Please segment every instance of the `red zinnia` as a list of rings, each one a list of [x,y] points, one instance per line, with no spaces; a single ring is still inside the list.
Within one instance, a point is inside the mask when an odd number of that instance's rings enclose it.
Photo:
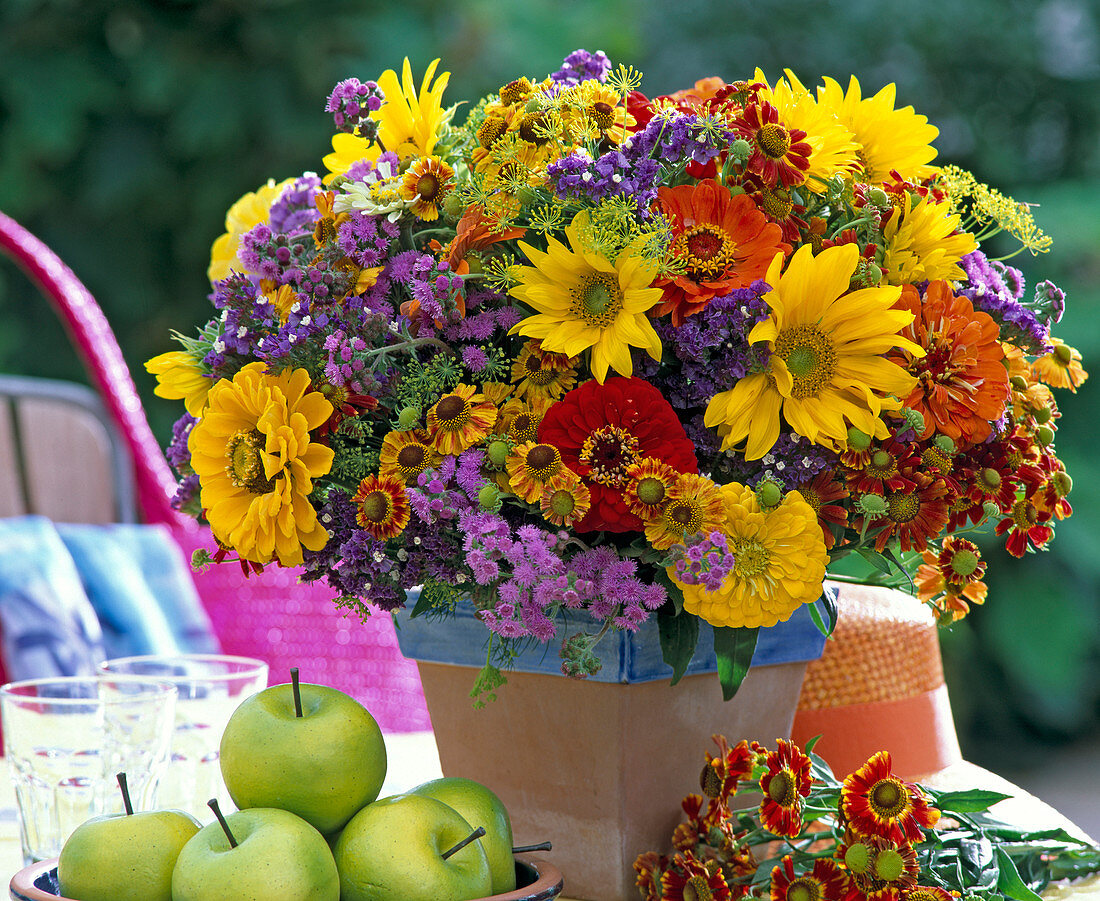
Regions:
[[[940,812],[929,805],[918,787],[902,780],[891,773],[891,757],[888,751],[878,751],[863,766],[844,780],[841,801],[842,811],[851,829],[862,836],[879,836],[899,845],[924,840],[921,827],[932,828],[939,819]]]
[[[611,377],[602,385],[593,380],[573,389],[549,409],[539,427],[539,441],[558,448],[565,464],[581,476],[591,495],[591,510],[573,527],[579,532],[602,530],[615,532],[642,531],[643,521],[629,509],[623,490],[629,482],[628,469],[644,457],[657,458],[681,473],[698,473],[698,467],[693,444],[687,436],[677,414],[658,389],[640,378]]]
[[[654,286],[665,290],[661,302],[648,312],[655,317],[671,313],[673,325],[680,327],[685,317],[704,309],[713,297],[727,294],[765,276],[769,265],[778,252],[789,253],[792,247],[783,241],[782,229],[767,219],[746,194],[733,196],[728,189],[709,179],[694,185],[658,189],[658,207],[670,224],[672,239],[669,255],[683,267],[681,274],[655,280]]]
[[[801,815],[802,799],[810,794],[812,780],[810,775],[811,761],[794,743],[783,739],[777,739],[777,750],[768,754],[765,760],[768,771],[759,782],[763,797],[760,807],[761,824],[773,834],[793,838],[801,833],[803,826]]]

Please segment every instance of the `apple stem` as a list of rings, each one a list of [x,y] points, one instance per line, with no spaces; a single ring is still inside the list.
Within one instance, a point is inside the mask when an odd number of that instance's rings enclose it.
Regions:
[[[232,833],[227,822],[220,809],[219,803],[216,798],[212,798],[207,803],[217,819],[227,838],[231,848],[236,848],[238,843]]]
[[[448,858],[471,842],[485,835],[487,830],[480,826],[469,835],[451,848],[443,852],[441,856],[444,860]]]
[[[133,810],[127,782],[127,777],[125,772],[116,773],[116,778],[121,792],[126,815],[133,815]]]
[[[552,850],[552,842],[548,841],[546,841],[536,844],[514,847],[511,849],[513,854],[524,853],[538,851],[544,851],[548,852]]]
[[[292,689],[295,708],[295,714],[297,718],[303,718],[303,712],[300,692],[299,679],[299,669],[295,667],[290,670],[292,685]]]

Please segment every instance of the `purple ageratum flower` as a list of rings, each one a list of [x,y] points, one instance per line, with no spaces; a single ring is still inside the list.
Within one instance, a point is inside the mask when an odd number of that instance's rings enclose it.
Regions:
[[[370,133],[372,138],[378,126],[370,120],[369,114],[380,109],[384,100],[384,95],[375,81],[361,82],[356,78],[349,78],[337,83],[327,100],[325,111],[332,113],[337,130],[345,133],[362,132],[365,124],[371,121],[374,126]]]
[[[597,51],[593,53],[583,49],[578,49],[567,55],[558,71],[550,75],[551,80],[564,86],[573,85],[585,80],[596,80],[602,83],[606,80],[607,75],[611,68],[611,62],[603,51]]]
[[[706,535],[699,534],[688,537],[682,545],[674,546],[673,550],[678,556],[673,565],[678,579],[686,585],[703,585],[709,592],[718,590],[732,571],[736,563],[736,559],[724,534],[716,531]]]
[[[399,235],[399,226],[383,216],[368,215],[358,210],[350,210],[348,219],[337,228],[337,241],[343,254],[361,268],[373,268],[382,264]]]
[[[274,233],[290,236],[305,232],[312,232],[314,224],[321,216],[314,199],[323,190],[320,178],[315,173],[307,173],[285,188],[272,205],[268,217],[268,221]]]

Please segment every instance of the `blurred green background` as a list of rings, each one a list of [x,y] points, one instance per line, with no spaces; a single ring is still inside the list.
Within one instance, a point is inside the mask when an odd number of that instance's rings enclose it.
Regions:
[[[417,77],[436,55],[452,75],[445,102],[472,101],[520,74],[542,78],[575,48],[600,49],[646,73],[643,88],[650,95],[676,90],[707,74],[741,79],[759,65],[772,80],[789,66],[810,86],[826,73],[845,83],[854,72],[868,93],[896,81],[900,104],[912,104],[940,127],[939,159],[960,164],[1016,198],[1039,204],[1035,218],[1056,241],[1050,255],[1015,258],[1031,282],[1051,277],[1068,292],[1069,311],[1058,332],[1096,366],[1100,348],[1100,7],[1089,0],[932,0],[907,4],[876,0],[762,2],[509,0],[371,2],[272,0],[0,0],[0,207],[52,245],[98,298],[114,327],[158,435],[165,440],[180,407],[152,397],[153,380],[141,368],[147,358],[171,348],[169,329],[189,332],[208,318],[206,271],[210,243],[220,234],[228,204],[265,181],[320,168],[332,131],[322,105],[334,82],[350,75],[371,79],[409,55]],[[1015,562],[990,543],[990,602],[942,638],[963,751],[970,760],[1000,769],[1057,743],[1096,737],[1100,718],[1100,483],[1089,470],[1099,375],[1074,395],[1062,391],[1058,449],[1074,479],[1074,517],[1061,526],[1052,551]],[[46,305],[12,267],[0,266],[0,371],[83,380],[80,364]]]

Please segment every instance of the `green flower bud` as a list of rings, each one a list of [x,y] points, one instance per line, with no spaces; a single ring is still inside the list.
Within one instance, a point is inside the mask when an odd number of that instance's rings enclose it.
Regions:
[[[770,479],[763,479],[756,487],[755,491],[757,499],[761,507],[766,510],[777,507],[783,499],[784,494],[782,489],[777,483]]]
[[[1022,391],[1026,390],[1028,386],[1028,381],[1024,376],[1015,375],[1010,378],[1010,383],[1013,389]]]
[[[867,201],[876,207],[884,208],[890,205],[890,201],[889,197],[885,191],[878,187],[872,187],[867,193]]]
[[[887,506],[885,500],[877,494],[863,494],[858,501],[858,506],[860,510],[864,515],[874,519],[880,518],[886,514],[887,510]]]
[[[992,518],[1000,515],[1000,508],[995,502],[988,501],[983,504],[983,513],[985,518]]]
[[[445,196],[442,202],[442,207],[444,212],[449,218],[454,219],[460,218],[466,208],[462,200],[455,191],[449,191]]]
[[[503,468],[510,452],[510,448],[509,444],[506,440],[498,439],[490,442],[487,447],[486,451],[489,462],[494,468],[499,469]]]
[[[844,857],[845,865],[853,872],[859,874],[865,873],[870,862],[870,850],[867,845],[858,842],[851,845],[845,850]]]
[[[1054,414],[1050,407],[1040,407],[1033,415],[1036,423],[1041,425],[1049,422]]]
[[[1053,443],[1055,436],[1054,430],[1050,426],[1044,425],[1039,427],[1035,431],[1035,437],[1039,444],[1046,447]]]
[[[748,141],[743,138],[738,138],[729,145],[728,152],[729,156],[739,163],[743,163],[748,159],[752,152],[752,148]]]
[[[875,860],[874,867],[876,877],[887,882],[898,879],[904,870],[904,860],[899,852],[890,847],[879,852]]]
[[[900,412],[908,427],[919,434],[922,433],[925,427],[925,420],[923,416],[919,411],[908,408],[903,408]]]
[[[418,407],[410,405],[405,407],[399,411],[397,421],[399,429],[405,431],[415,428],[419,425],[421,416],[421,411]]]
[[[947,435],[937,434],[933,442],[936,447],[945,454],[952,455],[956,454],[956,446],[954,441]]]
[[[854,450],[859,451],[863,451],[869,449],[871,442],[871,436],[854,427],[850,427],[847,431],[847,436],[849,447]]]
[[[484,509],[489,510],[493,510],[499,507],[500,503],[500,492],[494,484],[488,483],[481,488],[478,495],[479,504]]]

